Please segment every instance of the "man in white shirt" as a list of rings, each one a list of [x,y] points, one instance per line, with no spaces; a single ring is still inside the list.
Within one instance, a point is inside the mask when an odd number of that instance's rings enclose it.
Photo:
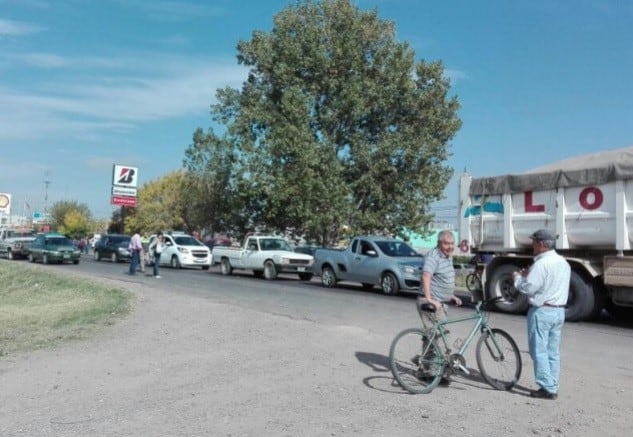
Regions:
[[[531,397],[555,400],[558,395],[560,370],[560,342],[565,316],[565,308],[568,298],[571,270],[570,266],[567,261],[554,250],[556,238],[551,232],[544,228],[535,232],[530,236],[533,242],[534,264],[527,270],[523,269],[513,273],[514,285],[517,291],[527,295],[530,303],[527,318],[528,339],[530,354],[534,363],[535,382],[540,388],[531,392]]]

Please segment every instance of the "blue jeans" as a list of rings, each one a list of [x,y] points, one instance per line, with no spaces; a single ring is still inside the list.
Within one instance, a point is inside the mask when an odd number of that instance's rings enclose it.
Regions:
[[[129,274],[135,274],[140,262],[140,251],[138,250],[132,250],[131,253],[131,259],[129,271]]]
[[[565,318],[565,312],[564,308],[543,307],[533,307],[531,306],[528,311],[527,318],[527,325],[529,349],[534,366],[535,381],[537,385],[551,393],[557,393],[559,388],[560,366],[560,345],[562,330]]]
[[[160,258],[160,254],[156,254],[154,255],[153,264],[153,274],[154,276],[158,276],[159,274],[159,268]]]

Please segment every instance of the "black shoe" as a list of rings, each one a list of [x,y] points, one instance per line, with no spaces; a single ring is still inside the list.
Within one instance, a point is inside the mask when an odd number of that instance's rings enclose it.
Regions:
[[[541,389],[531,391],[530,394],[531,397],[536,398],[554,400],[556,400],[558,396],[557,393],[552,393],[542,388],[539,388]]]

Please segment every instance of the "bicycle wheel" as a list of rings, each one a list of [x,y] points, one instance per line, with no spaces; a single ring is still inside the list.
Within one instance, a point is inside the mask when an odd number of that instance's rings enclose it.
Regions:
[[[475,273],[470,273],[466,276],[465,281],[466,287],[469,291],[473,292],[482,290],[482,285],[481,280],[477,274]]]
[[[445,363],[439,348],[435,342],[428,342],[422,330],[418,328],[412,328],[401,332],[394,339],[391,345],[389,358],[392,374],[402,388],[413,394],[429,393],[438,385],[443,374]]]
[[[478,341],[476,349],[476,359],[481,374],[485,381],[498,390],[510,390],[519,380],[522,368],[522,362],[519,350],[514,340],[507,332],[496,328],[483,332]]]

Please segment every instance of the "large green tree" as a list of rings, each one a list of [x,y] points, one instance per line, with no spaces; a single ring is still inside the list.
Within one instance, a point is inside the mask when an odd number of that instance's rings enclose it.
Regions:
[[[324,0],[320,1],[300,1],[276,14],[272,32],[255,31],[249,41],[239,41],[237,61],[250,68],[248,78],[240,90],[225,88],[217,92],[218,103],[212,107],[212,117],[227,130],[221,137],[210,131],[205,142],[229,149],[222,152],[234,160],[226,183],[234,195],[239,183],[246,194],[240,205],[241,209],[259,208],[248,216],[280,229],[291,227],[304,231],[324,242],[334,241],[342,225],[350,226],[356,233],[383,231],[398,233],[403,229],[420,230],[433,218],[428,211],[431,203],[439,199],[452,174],[445,161],[450,157],[449,143],[461,125],[457,113],[459,106],[457,98],[448,96],[450,85],[441,62],[416,61],[414,52],[408,44],[396,41],[394,23],[379,19],[377,11],[361,11],[349,0]],[[197,170],[205,169],[207,178],[221,178],[219,166],[209,163],[218,156],[194,142],[187,152],[186,165]]]
[[[90,209],[86,204],[75,201],[64,200],[54,203],[51,207],[50,212],[53,229],[66,234],[74,238],[80,238],[85,236],[92,230],[92,215]]]

